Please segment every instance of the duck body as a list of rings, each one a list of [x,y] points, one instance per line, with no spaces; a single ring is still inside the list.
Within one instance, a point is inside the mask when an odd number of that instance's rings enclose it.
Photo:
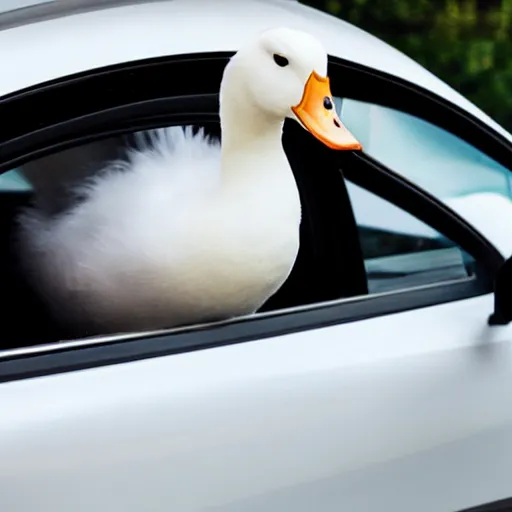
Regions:
[[[267,31],[238,51],[225,68],[220,90],[220,110],[222,145],[211,142],[200,133],[194,136],[191,129],[169,128],[138,135],[136,147],[127,151],[126,158],[113,162],[78,187],[76,203],[66,211],[52,216],[37,207],[24,213],[20,220],[20,257],[33,284],[62,321],[93,334],[158,329],[230,318],[255,312],[279,289],[289,275],[298,253],[301,205],[295,180],[282,145],[282,130],[286,118],[294,119],[332,149],[353,149],[360,146],[342,124],[334,110],[327,76],[327,55],[320,42],[303,32],[282,28]]]
[[[246,176],[222,187],[220,146],[210,141],[200,132],[193,136],[191,129],[176,127],[151,131],[149,143],[142,142],[127,154],[126,160],[112,163],[77,190],[78,203],[66,213],[50,217],[37,210],[27,211],[22,218],[21,240],[26,269],[57,314],[74,325],[85,325],[90,333],[154,329],[215,320],[254,313],[285,281],[294,263],[299,246],[300,202],[297,189],[284,154],[271,158],[254,143],[254,157],[249,157],[248,148],[230,158],[239,159]]]

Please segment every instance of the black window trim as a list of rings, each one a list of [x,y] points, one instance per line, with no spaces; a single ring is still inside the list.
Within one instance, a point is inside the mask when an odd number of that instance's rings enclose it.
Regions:
[[[141,332],[129,339],[119,336],[102,343],[92,340],[90,345],[84,345],[84,341],[57,344],[52,348],[41,346],[39,351],[35,346],[0,353],[0,382],[131,361],[255,340],[407,311],[491,293],[493,284],[489,281],[471,278],[385,293],[345,299],[258,315],[253,317],[206,326],[193,326],[177,332],[172,331],[150,336]],[[7,162],[12,166],[52,151],[115,133],[123,133],[165,125],[206,120],[218,120],[218,114],[214,114],[218,104],[217,94],[203,94],[185,98],[147,98],[143,101],[119,105],[45,127],[1,144],[0,151],[4,159],[0,164],[0,169],[6,170]],[[386,182],[386,190],[398,190],[406,191],[406,195],[413,199],[406,210],[419,199],[424,206],[418,216],[422,221],[426,211],[432,220],[438,215],[445,220],[438,231],[445,232],[446,222],[462,232],[485,256],[484,261],[490,277],[494,276],[503,259],[490,243],[463,220],[427,193],[367,156],[349,155],[353,162],[373,170],[371,180],[368,173],[358,173],[345,169],[346,177],[371,191],[379,177]],[[0,101],[0,113],[4,103],[39,94],[36,89]],[[65,82],[43,87],[63,89]],[[81,78],[90,84],[90,77],[85,75]],[[90,132],[101,127],[100,134]],[[195,114],[189,114],[193,103]],[[82,80],[75,77],[72,82]],[[380,189],[378,195],[383,196]]]

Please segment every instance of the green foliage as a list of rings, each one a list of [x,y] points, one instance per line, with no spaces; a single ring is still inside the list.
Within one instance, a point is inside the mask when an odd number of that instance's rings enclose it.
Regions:
[[[333,14],[354,24],[380,38],[410,56],[471,100],[508,130],[512,132],[512,0],[302,0],[307,4]]]

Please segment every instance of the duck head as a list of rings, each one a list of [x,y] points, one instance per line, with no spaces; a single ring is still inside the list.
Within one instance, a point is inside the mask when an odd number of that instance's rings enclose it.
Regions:
[[[362,150],[361,144],[343,124],[336,112],[327,74],[327,52],[319,41],[308,33],[288,28],[276,28],[264,32],[237,52],[227,66],[221,88],[221,118],[223,103],[227,103],[228,95],[232,105],[233,101],[240,116],[247,116],[249,108],[256,124],[258,120],[284,122],[284,118],[293,118],[314,136],[328,147],[337,150]]]

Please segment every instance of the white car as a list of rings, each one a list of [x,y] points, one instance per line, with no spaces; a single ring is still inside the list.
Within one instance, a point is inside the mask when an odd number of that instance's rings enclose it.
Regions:
[[[512,252],[512,136],[466,99],[408,57],[354,26],[290,0],[49,1],[37,2],[0,14],[0,168],[0,280],[4,296],[0,353],[0,512],[171,512],[447,512],[512,510],[512,304],[512,273],[502,266]],[[251,317],[166,331],[67,340],[24,281],[13,254],[16,211],[30,200],[35,189],[40,196],[58,199],[68,176],[57,175],[63,163],[93,163],[116,151],[134,131],[178,124],[202,125],[218,135],[218,87],[227,59],[253,34],[279,24],[302,29],[320,38],[330,54],[330,80],[342,120],[363,144],[364,152],[341,154],[323,148],[293,121],[285,125],[283,141],[300,189],[304,213],[299,256],[290,278],[262,311]]]

